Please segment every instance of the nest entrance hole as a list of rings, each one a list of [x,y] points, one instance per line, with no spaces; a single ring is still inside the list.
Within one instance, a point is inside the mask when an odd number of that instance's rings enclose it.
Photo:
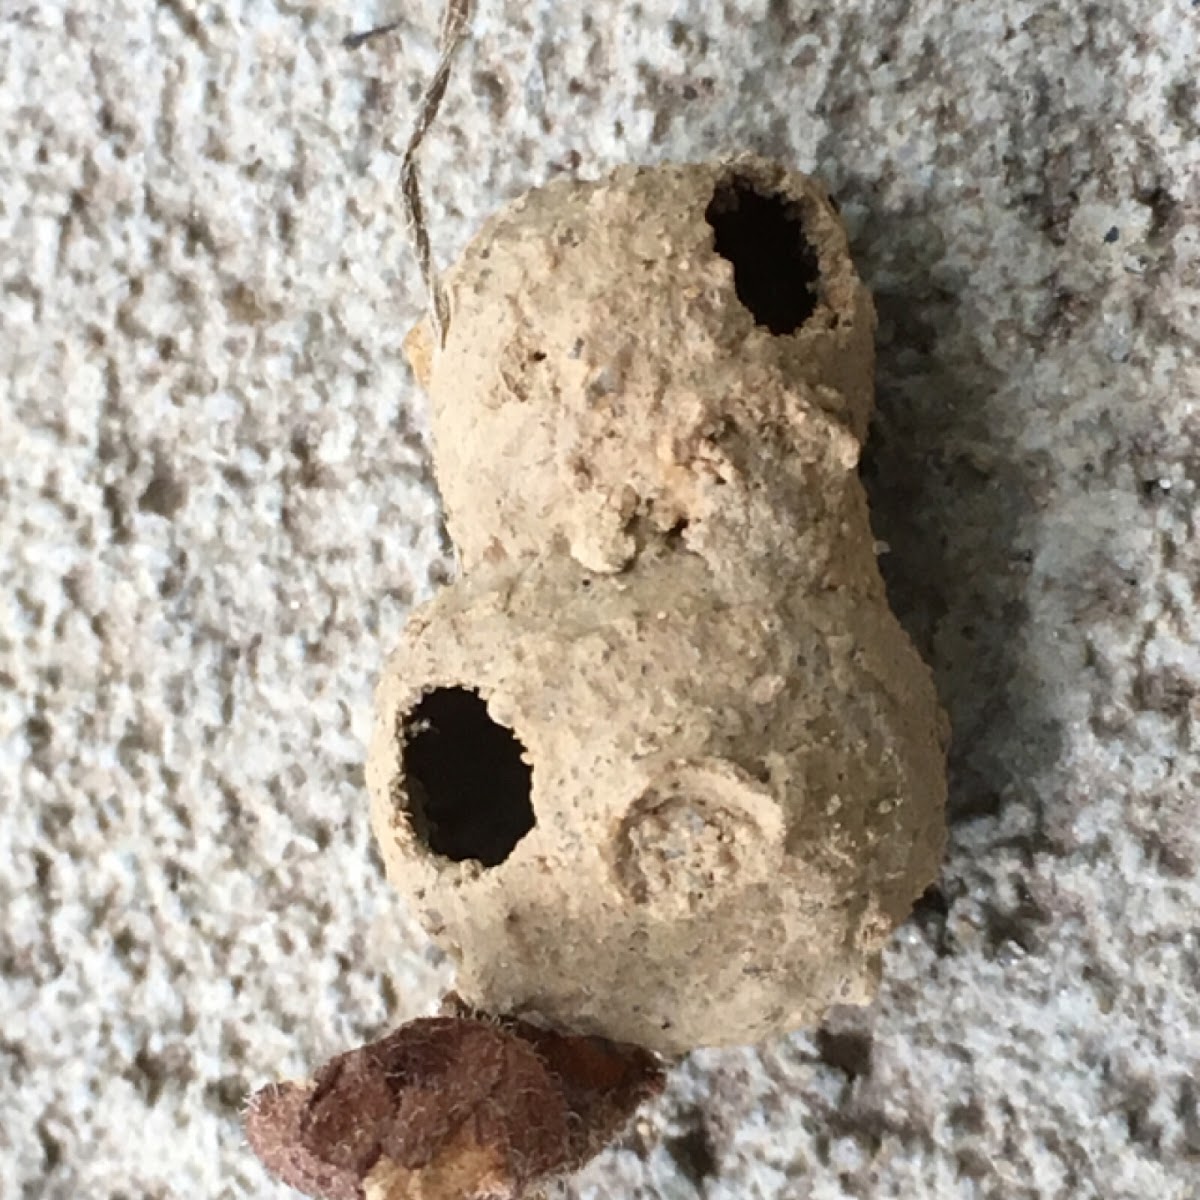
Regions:
[[[402,763],[413,823],[420,837],[434,853],[458,862],[474,858],[487,868],[500,865],[536,823],[531,800],[532,768],[523,758],[525,749],[514,731],[494,720],[479,693],[464,687],[439,687],[425,694],[404,718]]]
[[[718,183],[704,216],[714,232],[714,251],[733,265],[735,290],[740,302],[750,311],[756,323],[769,329],[775,335],[791,334],[798,330],[816,309],[819,268],[818,255],[806,236],[800,203],[784,194],[765,192],[745,176],[734,175]]]

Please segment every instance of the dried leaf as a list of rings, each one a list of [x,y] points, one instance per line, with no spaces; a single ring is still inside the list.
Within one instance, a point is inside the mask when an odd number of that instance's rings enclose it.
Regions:
[[[652,1055],[640,1049],[591,1038],[557,1034],[513,1018],[494,1020],[473,1015],[414,1020],[381,1040],[334,1058],[309,1082],[270,1085],[253,1096],[244,1121],[250,1145],[270,1171],[295,1188],[324,1200],[519,1200],[534,1183],[580,1167],[619,1132],[639,1104],[662,1089],[662,1070]]]

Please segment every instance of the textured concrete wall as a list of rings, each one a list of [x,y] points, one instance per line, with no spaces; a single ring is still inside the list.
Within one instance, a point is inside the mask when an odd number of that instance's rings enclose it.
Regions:
[[[526,3],[485,0],[425,159],[433,237],[446,259],[504,199],[557,174],[755,149],[825,177],[838,195],[881,315],[879,409],[865,471],[895,606],[931,661],[955,725],[951,848],[940,889],[895,939],[877,1006],[765,1048],[696,1054],[654,1112],[575,1184],[579,1197],[1187,1198],[1200,1192],[1200,835],[1198,831],[1200,343],[1200,10],[1182,0],[1131,0],[1122,6],[933,0]],[[423,301],[403,231],[394,149],[434,59],[435,3],[27,3],[0,6],[0,844],[0,1195],[29,1198],[282,1197],[242,1147],[236,1116],[245,1092],[430,1008],[450,974],[386,886],[368,837],[362,767],[373,679],[409,608],[447,574],[424,449],[424,412],[399,348]],[[405,20],[396,38],[350,53],[342,35],[393,15]]]

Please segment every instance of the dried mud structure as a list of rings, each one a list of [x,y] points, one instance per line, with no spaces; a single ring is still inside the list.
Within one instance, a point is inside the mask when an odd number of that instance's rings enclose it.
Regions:
[[[431,400],[436,468],[462,576],[414,614],[382,678],[369,772],[374,828],[392,880],[459,964],[458,988],[470,1005],[677,1056],[697,1046],[752,1042],[814,1021],[832,1003],[866,1001],[875,990],[881,946],[935,874],[943,846],[945,724],[929,673],[888,608],[856,466],[872,409],[874,312],[836,211],[820,184],[760,159],[618,171],[598,183],[560,182],[531,193],[491,220],[444,281],[450,321],[441,346],[426,323],[409,336],[410,359]]]

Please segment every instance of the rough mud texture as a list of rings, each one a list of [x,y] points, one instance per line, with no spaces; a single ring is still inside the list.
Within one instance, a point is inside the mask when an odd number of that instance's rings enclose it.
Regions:
[[[940,884],[888,946],[881,996],[868,1014],[748,1050],[705,1051],[691,1058],[625,1145],[596,1159],[574,1186],[579,1198],[1192,1199],[1200,1153],[1200,826],[1196,822],[1200,432],[1200,191],[1197,10],[1185,0],[1130,0],[1122,6],[932,0],[482,3],[426,162],[433,236],[446,263],[503,203],[556,175],[759,150],[830,183],[879,313],[876,414],[862,468],[891,601],[934,671],[953,724],[948,853]],[[374,860],[361,776],[374,681],[409,612],[446,574],[424,446],[424,404],[400,345],[422,308],[389,151],[434,60],[434,4],[117,3],[6,3],[0,17],[0,825],[0,1195],[30,1200],[286,1197],[243,1145],[237,1114],[246,1094],[431,1010],[451,977]],[[407,22],[397,39],[348,55],[342,34],[388,16]]]
[[[677,1057],[698,1046],[751,1044],[816,1022],[832,1004],[872,998],[883,944],[937,873],[944,843],[945,727],[929,671],[888,609],[857,465],[872,403],[874,311],[849,259],[843,228],[820,186],[758,158],[719,164],[620,171],[598,184],[553,183],[491,221],[446,279],[452,322],[440,353],[420,334],[413,354],[430,397],[435,469],[464,576],[414,615],[383,677],[369,775],[375,825],[390,877],[459,966],[458,990],[485,1012],[529,1012],[568,1031],[594,1033]]]

